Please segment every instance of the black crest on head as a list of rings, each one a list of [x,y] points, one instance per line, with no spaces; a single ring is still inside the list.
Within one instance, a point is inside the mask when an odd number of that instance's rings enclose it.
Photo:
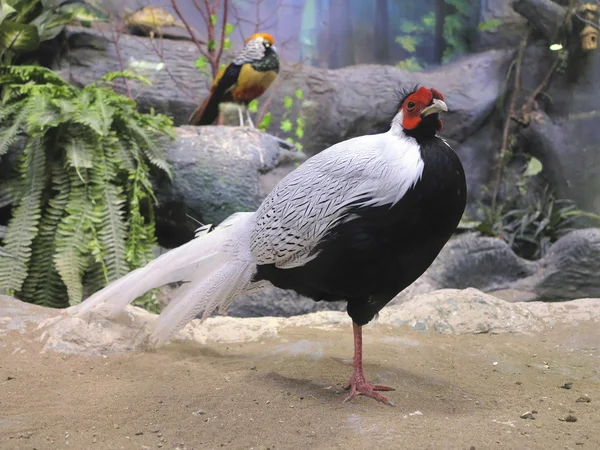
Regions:
[[[409,95],[413,94],[421,87],[417,84],[412,87],[407,87],[409,86],[402,87],[395,91],[398,101],[395,110],[393,114],[395,116],[398,112]]]

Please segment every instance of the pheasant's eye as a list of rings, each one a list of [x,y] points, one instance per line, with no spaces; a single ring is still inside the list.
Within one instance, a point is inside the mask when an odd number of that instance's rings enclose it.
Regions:
[[[416,106],[414,102],[408,102],[407,107],[408,111],[412,111],[415,109],[415,105]]]
[[[271,44],[269,42],[265,42],[264,45],[266,48],[269,48]]]

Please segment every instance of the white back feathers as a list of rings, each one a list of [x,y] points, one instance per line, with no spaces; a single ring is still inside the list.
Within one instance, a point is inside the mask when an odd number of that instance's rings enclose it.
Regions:
[[[423,170],[423,162],[417,142],[403,133],[402,129],[394,124],[388,133],[358,137],[335,145],[314,156],[282,180],[263,202],[256,213],[256,224],[252,233],[251,251],[259,264],[274,264],[281,269],[302,266],[315,257],[311,252],[318,243],[335,224],[347,219],[349,205],[380,206],[395,205],[420,178]]]

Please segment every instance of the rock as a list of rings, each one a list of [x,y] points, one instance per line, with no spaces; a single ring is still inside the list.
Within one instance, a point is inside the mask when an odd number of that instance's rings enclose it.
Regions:
[[[535,291],[539,300],[548,300],[552,301],[586,297],[600,297],[600,277],[598,273],[600,266],[600,229],[592,228],[573,231],[562,238],[551,247],[548,254],[541,262],[542,272],[535,285]]]
[[[511,2],[504,0],[485,0],[481,2],[479,23],[484,25],[484,29],[478,29],[475,48],[479,51],[486,50],[492,48],[501,48],[516,47],[527,28],[527,20],[513,10]]]
[[[515,11],[528,20],[549,40],[554,38],[558,29],[564,18],[566,10],[557,3],[550,0],[515,0],[512,4]]]
[[[274,95],[269,109],[274,115],[269,131],[280,133],[279,127],[284,114],[283,98],[287,95],[294,96],[297,89],[302,89],[304,96],[294,113],[305,117],[305,136],[302,141],[306,153],[311,155],[339,141],[363,134],[387,129],[396,107],[398,89],[418,83],[435,87],[445,95],[450,111],[445,118],[445,137],[461,142],[481,127],[494,109],[497,100],[504,92],[505,74],[513,52],[505,50],[491,50],[479,54],[468,56],[455,63],[423,73],[409,73],[390,66],[362,65],[333,70],[327,70],[309,66],[283,64],[280,76],[282,81]],[[186,124],[191,112],[207,93],[209,82],[193,64],[199,53],[194,44],[186,41],[161,41],[162,57],[154,51],[150,39],[122,34],[119,42],[121,55],[126,67],[148,77],[154,85],[149,87],[130,82],[135,97],[143,109],[152,107],[173,117],[177,125]],[[114,45],[101,33],[87,28],[68,27],[65,34],[67,50],[55,63],[74,84],[83,85],[94,81],[103,73],[121,70]]]
[[[346,311],[346,301],[336,302],[316,302],[313,300],[299,295],[293,291],[280,289],[273,287],[269,287],[258,291],[244,295],[232,303],[228,309],[228,315],[234,317],[263,317],[267,316],[284,317],[296,316],[321,311]]]
[[[435,261],[423,275],[396,298],[393,302],[397,303],[405,301],[415,295],[430,292],[437,289],[454,288],[462,289],[472,287],[488,292],[512,288],[514,283],[532,275],[538,270],[538,265],[520,258],[512,251],[508,244],[498,238],[482,237],[475,233],[468,233],[450,240],[442,250]]]
[[[217,224],[235,212],[255,210],[263,199],[277,182],[304,160],[305,156],[287,143],[255,129],[217,126],[197,127],[185,126],[176,129],[176,140],[167,144],[167,157],[174,170],[174,181],[160,184],[157,190],[159,205],[156,213],[157,229],[161,245],[171,248],[183,244],[193,237],[197,224],[185,214],[205,224]]]
[[[475,233],[469,233],[450,240],[430,267],[422,276],[391,302],[395,304],[402,303],[417,295],[424,294],[440,289],[473,287],[508,301],[556,301],[590,297],[600,297],[600,279],[597,275],[597,269],[600,265],[600,229],[590,229],[576,230],[566,235],[553,244],[545,258],[537,261],[528,261],[518,257],[503,240],[494,238],[482,237]]]
[[[600,320],[600,299],[582,299],[567,303],[509,303],[474,289],[459,290],[447,289],[420,296],[402,304],[384,308],[372,326],[408,327],[418,331],[448,334],[496,333],[517,332],[530,334],[561,323],[580,323],[584,321],[597,324]],[[28,304],[6,296],[0,296],[0,337],[14,331],[36,330],[36,338],[44,343],[44,351],[95,355],[138,350],[146,348],[149,335],[157,316],[136,307],[128,306],[120,316],[111,321],[96,314],[83,318],[70,316],[65,312]],[[350,324],[350,318],[345,312],[322,311],[316,313],[288,318],[276,318],[272,317],[252,318],[212,317],[203,322],[195,320],[185,326],[175,337],[174,341],[193,341],[203,345],[216,342],[226,343],[262,341],[278,337],[281,331],[299,326],[306,326],[325,329],[347,329]]]
[[[467,186],[467,198],[469,207],[473,207],[481,196],[482,187],[487,185],[495,165],[495,155],[498,153],[501,141],[501,127],[498,126],[496,118],[494,117],[472,135],[468,137],[464,142],[460,143],[450,142],[460,159],[465,171]]]

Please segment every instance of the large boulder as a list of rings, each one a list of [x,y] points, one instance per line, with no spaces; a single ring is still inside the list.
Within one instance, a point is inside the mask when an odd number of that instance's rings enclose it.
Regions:
[[[484,237],[471,233],[452,239],[444,248],[438,257],[426,272],[410,286],[396,297],[392,303],[406,302],[415,296],[441,289],[473,287],[490,294],[509,301],[563,301],[586,297],[600,297],[600,278],[597,273],[600,262],[600,229],[592,228],[570,232],[553,244],[545,258],[537,261],[527,261],[515,255],[508,245],[500,239]]]
[[[541,273],[535,284],[535,290],[538,299],[551,301],[566,300],[581,297],[600,297],[600,229],[592,228],[573,231],[555,243],[551,248],[548,254],[541,262]]]
[[[502,48],[515,47],[519,42],[528,25],[527,20],[513,10],[512,1],[504,0],[483,0],[480,7],[479,22],[475,47],[480,51],[495,48]]]
[[[166,144],[167,158],[174,170],[174,181],[160,183],[157,192],[159,203],[157,213],[157,227],[161,245],[171,248],[180,245],[192,238],[199,222],[206,224],[217,224],[235,212],[255,210],[277,182],[304,160],[306,156],[286,142],[255,129],[236,127],[215,126],[199,127],[186,126],[176,128],[176,139]]]
[[[305,117],[304,149],[310,155],[344,139],[371,132],[387,129],[396,107],[398,89],[419,83],[437,88],[445,95],[451,111],[445,118],[445,136],[460,143],[481,127],[492,112],[497,99],[503,95],[505,74],[513,52],[505,50],[492,50],[467,57],[455,63],[423,73],[409,73],[391,66],[371,65],[354,66],[336,70],[329,70],[308,66],[283,64],[280,76],[282,81],[274,95],[269,109],[274,115],[269,132],[280,133],[279,126],[284,115],[283,97],[301,89],[305,99],[294,113]],[[158,43],[147,38],[122,35],[119,41],[121,62],[128,68],[148,77],[154,83],[150,88],[130,82],[134,94],[141,107],[155,109],[173,116],[177,125],[186,123],[191,112],[208,92],[209,80],[195,67],[194,62],[199,55],[196,46],[191,42],[162,40],[157,52]],[[81,85],[94,81],[103,73],[121,70],[119,55],[107,34],[85,28],[69,27],[66,32],[66,52],[55,64],[74,83]]]

